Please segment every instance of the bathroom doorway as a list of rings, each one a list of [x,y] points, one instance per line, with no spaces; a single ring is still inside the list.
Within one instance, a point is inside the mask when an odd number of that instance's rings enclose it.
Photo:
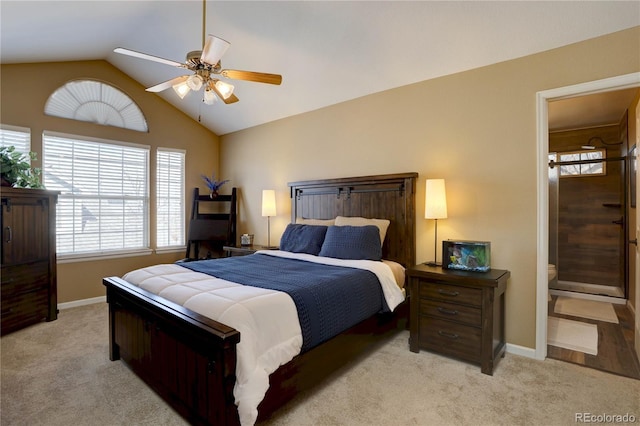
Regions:
[[[634,297],[638,290],[635,277],[635,246],[629,244],[634,243],[637,210],[635,200],[635,151],[637,143],[638,120],[630,125],[629,114],[636,117],[639,89],[633,88],[548,101],[548,260],[549,264],[548,299],[548,357],[606,371],[640,380],[640,365],[634,346],[637,323],[627,300]],[[569,105],[577,109],[564,117],[567,121],[575,113],[575,124],[564,127],[559,126],[559,111]],[[581,103],[597,106],[592,117],[588,117]],[[565,327],[574,327],[580,331],[567,337]],[[578,334],[583,339],[576,348],[572,343]],[[582,334],[585,330],[591,330],[591,339]],[[601,314],[609,310],[612,316]],[[605,118],[607,112],[611,112],[609,119]]]
[[[603,122],[606,118],[595,117],[583,127],[560,128],[561,120],[551,121],[558,107],[550,102],[549,161],[549,289],[626,299],[628,292],[627,255],[626,239],[628,219],[627,196],[627,156],[628,150],[627,111],[624,107],[630,105],[635,96],[635,89],[624,92],[593,95],[599,103],[615,102],[609,120],[616,118],[616,122],[599,125],[587,125],[592,123]],[[578,99],[572,98],[574,104]],[[587,120],[581,117],[576,120]]]
[[[549,287],[549,238],[550,234],[549,211],[549,129],[552,124],[549,112],[549,106],[556,101],[578,98],[590,99],[591,95],[640,88],[640,72],[629,74],[563,87],[541,91],[536,94],[537,126],[538,179],[537,192],[537,251],[538,255],[536,263],[536,334],[535,359],[544,360],[547,356],[547,345],[549,305],[550,294]],[[630,273],[633,278],[629,298],[636,301],[635,306],[640,306],[640,294],[637,274],[630,267]],[[640,128],[640,118],[636,118],[636,122],[631,131],[634,135],[632,145],[640,146],[640,137],[636,134]],[[636,233],[640,234],[640,228],[636,230],[635,224],[630,231],[629,244],[636,243]],[[628,250],[630,256],[634,257],[634,264],[640,264],[636,246],[632,245],[632,250]],[[602,105],[595,105],[592,109],[580,112],[586,116],[601,110]],[[636,317],[635,341],[640,341],[640,336],[637,331],[639,328]],[[634,219],[640,224],[638,209],[633,209],[635,213]],[[570,116],[576,116],[575,112],[572,108],[568,108]],[[628,303],[626,299],[619,298],[621,303]],[[637,106],[634,115],[640,117]],[[640,345],[636,350],[640,355]],[[555,115],[562,118],[565,114]],[[590,296],[596,298],[601,296]]]

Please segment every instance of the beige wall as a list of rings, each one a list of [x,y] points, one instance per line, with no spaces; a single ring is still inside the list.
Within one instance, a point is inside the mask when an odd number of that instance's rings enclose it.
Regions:
[[[155,204],[155,148],[160,147],[186,149],[186,189],[187,214],[190,213],[191,189],[198,186],[204,189],[200,177],[201,173],[209,174],[219,166],[219,138],[156,95],[145,92],[142,86],[105,61],[84,62],[50,63],[10,65],[2,65],[0,69],[1,104],[0,123],[30,128],[32,148],[41,160],[42,134],[44,130],[60,132],[76,135],[132,142],[150,146],[150,200],[152,212]],[[48,116],[44,115],[44,106],[50,94],[71,79],[88,78],[100,80],[115,86],[130,96],[138,105],[146,117],[149,132],[145,133]],[[183,251],[175,253],[83,262],[58,264],[58,299],[59,303],[101,296],[105,294],[101,279],[106,276],[121,275],[130,270],[152,264],[174,261],[185,256]],[[155,247],[155,217],[151,215],[151,247]]]
[[[508,343],[535,348],[537,170],[536,133],[536,92],[640,71],[640,26],[632,29],[527,57],[398,88],[220,137],[222,173],[242,189],[239,231],[254,233],[258,244],[266,243],[267,219],[260,217],[261,189],[270,188],[277,190],[278,216],[271,219],[272,241],[278,240],[290,218],[288,182],[309,179],[403,172],[418,172],[420,176],[417,191],[417,261],[433,260],[433,221],[424,219],[424,179],[446,178],[449,218],[438,222],[438,239],[467,239],[492,241],[492,267],[511,270],[512,275],[507,292],[506,336]]]

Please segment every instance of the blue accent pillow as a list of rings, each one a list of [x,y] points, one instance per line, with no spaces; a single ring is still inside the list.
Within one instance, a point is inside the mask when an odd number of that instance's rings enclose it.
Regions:
[[[280,245],[280,250],[298,253],[304,253],[316,255],[320,252],[327,230],[327,226],[296,224],[288,224],[281,238]]]
[[[373,260],[377,261],[381,260],[382,254],[382,249],[380,241],[380,235],[378,227],[371,225],[366,226],[330,226],[327,231],[320,251],[319,256],[330,257],[342,259],[365,260]]]

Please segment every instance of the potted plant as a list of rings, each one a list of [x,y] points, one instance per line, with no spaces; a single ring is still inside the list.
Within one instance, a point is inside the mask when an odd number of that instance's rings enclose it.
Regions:
[[[201,175],[207,186],[209,190],[210,194],[209,194],[212,199],[218,196],[218,190],[226,183],[230,180],[215,181],[215,174],[212,174],[211,178],[205,175]]]
[[[0,176],[2,186],[8,186],[26,188],[45,188],[40,180],[41,172],[41,168],[32,168],[29,160],[36,160],[36,152],[31,152],[27,155],[16,151],[14,146],[0,147]]]

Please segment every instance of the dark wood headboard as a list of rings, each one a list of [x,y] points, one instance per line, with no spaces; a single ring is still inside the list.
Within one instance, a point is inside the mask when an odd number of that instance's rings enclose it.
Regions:
[[[291,222],[295,224],[296,218],[331,219],[342,216],[388,219],[390,223],[383,246],[383,258],[395,261],[407,267],[415,265],[416,259],[415,214],[415,186],[418,173],[395,174],[292,182],[289,183],[292,199]]]

